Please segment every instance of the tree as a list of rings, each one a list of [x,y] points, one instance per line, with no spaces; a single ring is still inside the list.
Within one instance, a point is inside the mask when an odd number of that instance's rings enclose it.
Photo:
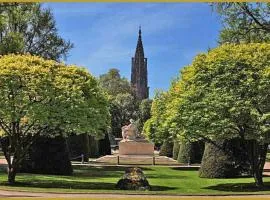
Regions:
[[[130,84],[126,78],[121,77],[120,73],[118,69],[112,68],[106,74],[102,74],[99,79],[100,84],[103,89],[112,97],[110,98],[116,97],[116,95],[121,94],[127,94],[125,93],[131,94],[132,92]]]
[[[213,144],[218,140],[238,138],[244,144],[248,141],[252,144],[252,149],[248,149],[243,144],[242,148],[246,148],[246,150],[238,154],[246,153],[250,162],[252,174],[258,187],[263,186],[262,174],[269,142],[270,124],[270,107],[269,103],[270,97],[270,69],[269,65],[270,51],[270,45],[265,43],[261,44],[251,44],[231,45],[223,45],[204,54],[198,55],[188,68],[190,73],[186,74],[187,70],[183,70],[181,81],[183,86],[175,107],[178,113],[174,123],[178,124],[174,131],[179,134],[179,137],[185,137],[191,139],[203,139]]]
[[[162,144],[163,142],[167,140],[170,135],[167,128],[163,126],[166,117],[165,117],[167,102],[167,93],[162,91],[157,91],[151,106],[151,118],[147,120],[144,124],[143,131],[149,139],[155,143],[157,145]]]
[[[54,18],[52,12],[47,8],[42,8],[40,3],[0,3],[0,54],[3,55],[11,53],[29,53],[33,55],[37,55],[48,59],[59,60],[66,57],[68,52],[73,46],[69,41],[66,41],[58,35]]]
[[[8,138],[8,147],[3,148],[5,157],[8,164],[8,182],[12,185],[15,181],[15,177],[21,163],[36,137],[43,136],[51,137],[54,132],[48,132],[47,129],[56,129],[63,134],[74,133],[80,134],[87,133],[95,136],[99,136],[103,134],[102,130],[108,128],[109,124],[109,114],[108,105],[106,97],[100,89],[96,79],[85,70],[76,66],[67,66],[51,60],[45,60],[36,56],[24,55],[11,55],[13,54],[0,57],[0,127]]]
[[[219,38],[219,43],[224,44],[222,43],[226,43],[257,42],[270,42],[270,23],[269,19],[270,15],[270,3],[266,3],[258,2],[255,3],[239,2],[236,3],[211,3],[214,9],[221,17],[223,25],[223,30],[221,30]]]
[[[138,111],[138,103],[134,97],[132,91],[130,84],[126,78],[121,77],[118,69],[113,68],[109,70],[109,72],[100,76],[99,82],[101,87],[108,93],[110,106],[111,122],[111,133],[117,137],[121,137],[121,127],[127,124],[131,118],[136,119]]]
[[[133,95],[126,93],[122,93],[124,94],[119,94],[112,100],[111,101],[110,105],[111,107],[110,112],[112,116],[111,120],[112,124],[112,131],[113,135],[118,137],[122,137],[121,132],[121,127],[128,124],[130,119],[136,119],[138,115],[138,105]]]
[[[140,102],[139,106],[139,110],[137,118],[138,118],[137,121],[137,125],[139,132],[142,132],[143,131],[143,127],[145,123],[149,118],[150,120],[151,115],[151,111],[152,101],[151,99],[144,99]]]

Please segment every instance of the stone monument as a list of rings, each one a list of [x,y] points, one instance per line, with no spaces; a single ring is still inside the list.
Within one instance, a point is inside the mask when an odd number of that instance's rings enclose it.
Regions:
[[[123,139],[119,142],[119,155],[154,155],[154,145],[147,140],[140,134],[139,133],[136,124],[135,125],[134,120],[131,119],[130,122],[130,124],[122,127],[122,135]]]

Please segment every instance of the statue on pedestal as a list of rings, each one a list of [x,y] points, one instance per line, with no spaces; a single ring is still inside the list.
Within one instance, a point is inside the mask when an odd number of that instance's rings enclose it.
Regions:
[[[122,129],[122,137],[124,141],[131,140],[137,140],[135,139],[139,136],[138,134],[138,130],[136,125],[133,119],[130,119],[130,124],[128,125],[123,126]]]
[[[145,139],[139,132],[134,120],[130,119],[130,124],[122,127],[122,135],[123,139],[119,142],[119,155],[151,155],[151,157],[154,153],[154,145]]]

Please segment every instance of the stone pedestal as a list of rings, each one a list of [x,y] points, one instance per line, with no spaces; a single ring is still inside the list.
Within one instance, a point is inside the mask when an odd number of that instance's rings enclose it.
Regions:
[[[154,145],[145,140],[141,141],[129,141],[123,140],[119,142],[119,155],[154,155]]]

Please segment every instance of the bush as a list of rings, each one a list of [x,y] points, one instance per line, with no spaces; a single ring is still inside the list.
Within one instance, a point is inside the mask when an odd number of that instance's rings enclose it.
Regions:
[[[99,153],[99,144],[98,140],[94,139],[96,138],[92,136],[89,136],[89,148],[90,146],[89,151],[89,157],[92,158],[98,158],[100,156]]]
[[[177,161],[180,163],[191,163],[192,150],[191,143],[189,142],[183,142],[183,140],[180,144],[179,152],[178,154]]]
[[[83,159],[80,157],[83,153],[84,157],[84,161],[88,161],[89,157],[89,153],[90,149],[89,144],[89,136],[86,134],[79,134],[81,135],[72,134],[72,135],[68,137],[68,146],[71,159],[74,160],[80,161]]]
[[[211,178],[228,178],[235,177],[239,175],[241,170],[240,169],[238,165],[236,164],[236,160],[233,154],[234,153],[227,151],[232,149],[231,146],[233,146],[233,141],[219,141],[214,144],[206,143],[203,157],[200,170],[199,171],[199,175],[200,177]]]
[[[175,139],[173,146],[173,159],[176,160],[177,160],[179,152],[180,146],[180,142],[176,140]]]
[[[192,142],[188,142],[182,141],[181,143],[180,141],[180,146],[178,155],[177,160],[180,163],[187,163],[192,164],[197,163],[201,163],[202,158],[204,150],[204,142],[200,141]]]
[[[195,141],[197,142],[192,142],[192,150],[191,163],[201,163],[204,151],[205,145],[203,141]]]
[[[104,138],[100,140],[99,141],[99,156],[111,155],[111,146],[109,138],[108,133],[106,133]]]
[[[67,175],[71,175],[73,171],[71,163],[69,158],[69,154],[66,139],[60,136],[53,138],[49,138],[40,136],[33,144],[29,151],[27,158],[22,162],[22,166],[19,172],[30,173],[46,174]]]
[[[159,155],[162,156],[172,157],[173,155],[173,143],[171,139],[166,139],[168,140],[165,140],[161,146],[160,150]]]

